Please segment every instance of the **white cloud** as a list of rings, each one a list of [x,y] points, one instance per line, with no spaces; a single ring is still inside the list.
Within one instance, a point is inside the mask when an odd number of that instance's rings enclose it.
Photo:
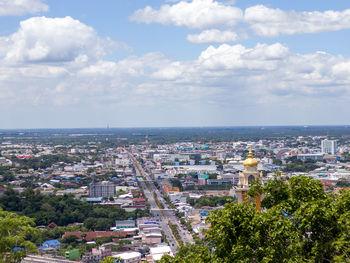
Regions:
[[[236,32],[225,30],[226,31],[221,31],[216,29],[213,29],[209,30],[205,30],[203,31],[199,34],[191,34],[187,36],[187,40],[192,43],[198,44],[219,43],[230,42],[234,42],[238,40],[239,38],[238,34]]]
[[[48,108],[56,107],[58,112],[68,107],[78,108],[99,113],[106,111],[114,112],[123,110],[123,114],[114,117],[128,119],[137,108],[143,113],[147,111],[147,116],[137,119],[144,122],[147,118],[161,120],[162,115],[166,121],[173,116],[179,116],[179,121],[189,114],[195,118],[215,112],[214,121],[218,117],[226,119],[233,116],[238,119],[253,107],[260,114],[265,111],[271,115],[260,116],[266,122],[275,111],[282,116],[299,112],[299,117],[317,108],[318,115],[330,111],[330,100],[345,106],[350,98],[350,59],[319,52],[308,54],[295,54],[279,42],[271,45],[259,44],[253,47],[223,44],[216,47],[211,46],[202,51],[197,59],[185,61],[175,61],[160,53],[149,53],[142,56],[131,56],[118,61],[107,61],[101,58],[86,63],[84,59],[80,62],[75,60],[70,63],[60,62],[52,63],[45,61],[38,63],[9,65],[4,60],[0,62],[0,101],[2,106],[17,108],[26,107],[35,107],[44,111]]]
[[[233,2],[221,2],[213,0],[194,0],[178,2],[174,0],[172,4],[162,5],[159,9],[155,9],[149,6],[138,10],[129,17],[133,21],[148,23],[158,23],[166,25],[184,26],[193,29],[209,29],[204,31],[199,34],[188,34],[187,39],[193,43],[220,43],[237,41],[236,30],[246,30],[242,25],[247,24],[255,34],[265,37],[274,37],[281,35],[306,34],[341,30],[350,28],[350,9],[339,11],[334,11],[330,10],[322,12],[317,11],[309,12],[283,11],[285,10],[269,8],[263,5],[256,5],[245,9],[244,14],[240,8],[232,6]]]
[[[257,5],[246,9],[244,17],[245,21],[250,24],[250,26],[255,33],[261,36],[268,37],[274,37],[283,34],[291,35],[293,34],[312,33],[316,33],[330,31],[335,31],[350,28],[350,9],[339,12],[340,11],[333,11],[317,12],[319,11],[308,12],[284,11],[280,9],[275,9],[269,8],[263,5]]]
[[[348,80],[350,79],[350,61],[345,61],[336,64],[332,67],[332,71],[335,77]]]
[[[28,13],[37,13],[45,11],[48,11],[49,7],[41,0],[0,0],[0,16],[18,15],[22,15]]]
[[[230,45],[224,44],[217,47],[211,46],[204,50],[195,61],[175,61],[171,60],[160,53],[149,53],[141,57],[131,56],[118,62],[106,61],[101,59],[88,63],[57,63],[53,66],[50,62],[38,64],[13,66],[7,66],[3,61],[0,65],[1,78],[0,87],[8,87],[8,83],[17,83],[15,89],[24,89],[38,85],[42,87],[42,103],[48,103],[57,101],[71,103],[78,103],[82,100],[97,104],[106,99],[111,103],[120,103],[121,97],[126,102],[132,98],[142,104],[142,98],[157,104],[161,98],[165,104],[178,101],[180,88],[186,95],[182,96],[183,102],[194,100],[210,99],[212,101],[228,101],[235,96],[239,97],[242,103],[250,96],[262,103],[276,99],[299,96],[316,98],[325,94],[333,94],[342,89],[349,91],[350,83],[349,70],[350,60],[320,52],[304,55],[292,53],[286,46],[278,43],[272,45],[258,44],[254,47],[248,48],[241,45]],[[70,97],[80,97],[79,101],[71,100]],[[20,98],[24,100],[31,100],[29,96]],[[3,94],[12,94],[10,89]],[[36,81],[41,78],[40,84]],[[41,103],[37,98],[36,103]]]
[[[150,23],[173,24],[177,26],[184,26],[196,29],[220,26],[234,26],[240,19],[241,21],[243,15],[241,9],[212,0],[194,0],[191,2],[182,1],[172,5],[162,5],[158,11],[149,6],[145,7],[144,9],[140,9],[134,12],[130,17],[131,20],[139,22]]]
[[[159,70],[153,73],[152,76],[156,79],[167,80],[171,80],[175,81],[178,79],[182,79],[185,72],[183,71],[187,70],[184,64],[179,62],[178,62],[174,62],[172,63],[167,65],[166,67]]]
[[[99,38],[94,29],[70,17],[58,18],[34,17],[21,22],[18,31],[7,37],[0,37],[0,55],[4,56],[6,61],[11,63],[24,62],[68,62],[76,60],[80,61],[90,59],[99,59],[104,55],[105,47],[114,44],[111,40]]]
[[[233,45],[233,46],[225,44],[215,47],[211,46],[201,53],[198,60],[205,68],[213,70],[241,69],[246,70],[268,70],[266,71],[277,69],[281,62],[289,58],[289,49],[278,43],[272,45],[260,44],[257,45],[253,48],[246,48],[241,45]]]

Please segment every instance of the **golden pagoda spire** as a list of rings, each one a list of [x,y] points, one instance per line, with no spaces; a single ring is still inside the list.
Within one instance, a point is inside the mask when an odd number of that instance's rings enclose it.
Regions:
[[[247,166],[250,167],[256,167],[258,165],[258,161],[257,160],[253,158],[252,147],[250,146],[248,157],[243,163],[243,165],[247,167]]]
[[[253,158],[252,147],[250,146],[248,157],[249,158]]]

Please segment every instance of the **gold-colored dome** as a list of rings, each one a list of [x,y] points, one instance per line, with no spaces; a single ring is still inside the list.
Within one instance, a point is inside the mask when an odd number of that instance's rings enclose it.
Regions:
[[[244,166],[247,167],[256,167],[258,165],[258,161],[254,158],[253,157],[251,146],[249,152],[248,157],[243,163]]]

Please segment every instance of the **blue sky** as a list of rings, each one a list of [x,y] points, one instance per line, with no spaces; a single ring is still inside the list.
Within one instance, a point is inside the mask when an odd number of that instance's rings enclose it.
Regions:
[[[0,0],[0,109],[3,113],[0,118],[0,128],[54,128],[77,127],[115,127],[276,125],[327,125],[348,124],[350,80],[350,4],[346,1],[296,1],[258,0],[232,1],[198,0],[179,1],[173,0],[154,1],[90,0],[59,1],[29,0],[20,1]]]

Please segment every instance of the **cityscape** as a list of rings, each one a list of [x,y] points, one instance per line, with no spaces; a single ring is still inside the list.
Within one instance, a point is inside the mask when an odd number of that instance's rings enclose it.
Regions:
[[[350,252],[350,9],[349,0],[316,1],[234,0],[0,0],[0,159],[0,263],[298,263],[350,263]]]
[[[268,213],[271,207],[270,201],[285,193],[277,191],[286,182],[299,184],[312,192],[301,195],[307,198],[323,200],[327,195],[343,196],[345,203],[339,212],[339,219],[333,215],[334,220],[344,220],[349,210],[350,166],[350,127],[265,127],[270,131],[261,136],[261,128],[193,128],[185,133],[201,134],[201,140],[187,140],[172,142],[177,137],[170,127],[167,136],[163,129],[156,128],[140,129],[116,129],[18,130],[3,130],[0,135],[1,147],[0,205],[4,211],[11,211],[25,217],[31,230],[29,248],[38,253],[29,253],[21,262],[75,262],[93,263],[112,258],[128,262],[162,262],[164,256],[174,257],[188,246],[205,246],[211,227],[211,214],[228,209],[229,204],[244,205],[259,213]],[[329,237],[321,237],[324,242],[336,242],[349,237],[348,226],[345,222],[338,233]],[[289,214],[292,210],[287,204],[290,200],[285,203],[276,216],[275,220],[298,216]],[[225,134],[215,136],[216,142],[212,141],[212,129],[226,129]],[[263,187],[260,193],[252,195],[252,189],[257,186],[256,181]],[[346,256],[327,245],[333,256]],[[288,131],[303,134],[302,136],[291,135]],[[154,143],[162,135],[164,142]],[[319,135],[325,128],[329,135]],[[240,135],[243,130],[249,130],[246,136]],[[325,224],[322,232],[332,226]],[[227,134],[231,134],[231,140],[226,141]],[[344,249],[348,249],[348,243],[344,242]],[[318,216],[328,216],[317,211]],[[337,135],[346,131],[348,135]]]

